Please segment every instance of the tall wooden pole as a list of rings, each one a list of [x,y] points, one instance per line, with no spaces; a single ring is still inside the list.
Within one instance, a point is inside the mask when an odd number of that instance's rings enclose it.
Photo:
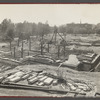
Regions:
[[[11,40],[10,42],[10,52],[11,50]]]
[[[21,54],[21,58],[23,58],[23,44],[24,46],[23,41],[23,32],[22,35],[22,43]]]
[[[57,33],[55,33],[55,42],[56,44]]]
[[[58,59],[60,55],[60,45],[58,45]]]
[[[30,54],[28,50],[28,52],[28,57]]]
[[[29,40],[29,52],[31,49],[31,37]]]
[[[15,48],[16,49],[14,46],[14,59],[16,56]]]
[[[43,55],[43,46],[44,34],[42,34],[41,41],[41,55]]]
[[[41,55],[43,55],[43,41],[41,41]]]
[[[48,54],[49,52],[49,46],[50,44],[48,42]]]
[[[21,58],[23,58],[23,48],[21,48]]]
[[[65,56],[65,52],[66,48],[65,44],[63,45],[64,49],[64,58]]]
[[[19,39],[18,37],[18,41],[17,44],[18,42],[17,46],[19,47]]]

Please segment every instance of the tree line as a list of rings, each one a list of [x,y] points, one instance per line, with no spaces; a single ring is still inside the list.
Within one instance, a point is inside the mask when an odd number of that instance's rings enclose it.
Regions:
[[[82,24],[80,23],[76,24],[74,23],[70,23],[65,25],[57,26],[59,27],[55,26],[51,26],[47,23],[49,22],[43,23],[39,22],[38,24],[34,23],[30,22],[32,23],[26,21],[18,23],[14,23],[9,19],[5,19],[1,22],[0,27],[0,40],[2,39],[3,41],[7,40],[5,41],[11,41],[15,38],[13,37],[19,37],[19,39],[23,39],[21,38],[27,39],[31,36],[41,36],[43,39],[43,36],[51,33],[58,33],[56,32],[67,34],[93,34],[95,33],[100,34],[100,23],[96,25],[86,23]]]

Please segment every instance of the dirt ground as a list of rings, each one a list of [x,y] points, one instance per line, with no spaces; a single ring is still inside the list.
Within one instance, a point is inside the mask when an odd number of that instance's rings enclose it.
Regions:
[[[97,90],[97,92],[100,93],[100,76],[99,72],[90,72],[92,73],[86,72],[79,72],[68,68],[62,67],[61,66],[60,70],[62,73],[62,77],[65,77],[66,79],[66,80],[70,78],[71,79],[76,80],[76,79],[85,81],[86,82],[92,82],[95,86],[96,84]],[[32,90],[28,90],[16,89],[12,89],[0,88],[0,96],[65,96],[65,94],[61,95],[63,94],[55,94],[57,93],[53,94],[49,93],[40,91]],[[48,65],[40,64],[36,64],[32,65],[25,65],[16,67],[14,70],[11,70],[12,72],[16,70],[35,70],[39,69],[40,70],[44,70],[48,72],[49,73],[53,73],[51,74],[57,75],[57,67],[52,66]],[[4,74],[3,72],[2,75],[5,75],[5,73],[7,74],[8,71],[9,74],[8,70],[7,72],[5,70]]]
[[[93,82],[97,87],[97,92],[100,93],[100,72],[84,72],[80,71],[80,72],[67,68],[63,67],[65,68],[60,68],[61,73],[63,77],[67,78],[76,79]],[[52,94],[40,91],[27,90],[17,89],[12,89],[0,88],[0,96],[57,96],[57,94]],[[77,36],[71,35],[67,35],[66,37],[66,41],[69,42],[69,41],[74,42],[76,41],[77,42],[90,43],[95,42],[100,40],[100,37],[96,35],[82,36],[83,35]],[[58,74],[54,72],[57,72],[57,67],[56,67],[49,65],[37,64],[39,65],[33,64],[35,65],[29,65],[19,66],[15,68],[18,69],[30,70],[34,69],[39,68],[39,69],[46,70],[51,73],[56,74]],[[74,46],[74,49],[86,50],[86,48],[89,52],[89,50],[93,50],[95,53],[100,54],[100,46],[88,46],[90,47],[82,46]],[[39,41],[35,41],[38,39],[32,39],[32,48],[30,49],[35,50],[40,50],[40,46]],[[17,55],[20,59],[20,56],[21,42],[19,47],[17,47],[17,44],[12,47],[12,51],[13,53],[13,47],[16,46],[16,57]],[[25,49],[27,53],[24,52],[25,55],[23,56],[27,56],[28,54],[27,50],[29,50],[29,46],[28,43],[24,43],[24,51]],[[6,51],[7,52],[9,51],[9,43],[8,46],[4,48],[0,47],[1,52],[2,51]],[[55,50],[57,53],[57,49],[53,47],[52,47],[50,51],[50,53],[53,53]],[[12,53],[12,55],[12,56],[7,53],[2,56],[9,57],[13,58],[14,57]],[[73,45],[71,46],[67,46],[70,50],[73,46]],[[30,56],[31,55],[37,54],[35,53],[31,54],[30,52]],[[6,73],[8,72],[5,72],[5,73],[1,73],[1,75],[5,74]],[[58,39],[60,38],[59,36]],[[48,38],[47,36],[46,38]],[[50,40],[50,37],[49,38]],[[57,57],[57,54],[56,55]]]

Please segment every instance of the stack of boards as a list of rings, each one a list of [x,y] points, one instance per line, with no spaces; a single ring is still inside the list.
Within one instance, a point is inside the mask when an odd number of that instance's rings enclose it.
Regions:
[[[35,72],[29,72],[27,73],[26,71],[26,73],[22,71],[18,71],[18,72],[11,73],[7,75],[4,77],[0,77],[0,82],[4,84],[5,83],[20,83],[20,81],[25,81],[30,85],[44,86],[53,85],[51,84],[56,85],[58,80],[59,79],[57,79],[53,77],[47,75],[49,74],[42,72],[41,73]]]
[[[8,87],[13,86],[14,88],[18,86],[21,88],[22,86],[26,88],[28,87],[29,88],[34,88],[35,85],[35,89],[50,90],[50,89],[52,90],[53,88],[53,91],[63,91],[63,92],[67,90],[70,94],[71,92],[69,91],[73,91],[72,94],[74,94],[74,95],[78,93],[78,94],[82,94],[82,96],[85,92],[85,96],[87,94],[91,96],[94,96],[96,92],[94,89],[94,85],[93,87],[92,84],[88,85],[90,84],[86,84],[83,82],[75,81],[68,79],[66,85],[64,84],[65,83],[60,81],[59,83],[59,79],[57,77],[47,73],[43,71],[39,72],[32,71],[28,72],[20,71],[16,71],[18,72],[13,72],[8,74],[3,77],[0,77],[0,84],[1,82],[0,86]],[[89,94],[90,93],[92,94]]]

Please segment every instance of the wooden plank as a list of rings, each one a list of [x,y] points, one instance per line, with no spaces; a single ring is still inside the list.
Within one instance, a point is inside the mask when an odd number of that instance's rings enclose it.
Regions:
[[[14,46],[14,59],[16,56],[16,51],[15,50],[16,48]]]
[[[37,77],[35,77],[29,80],[28,81],[29,84],[32,84],[36,82],[37,81],[38,81]]]
[[[69,91],[59,89],[61,90],[59,90],[55,89],[57,90],[53,89],[49,88],[51,87],[46,86],[42,86],[30,85],[24,85],[13,83],[10,83],[6,84],[0,84],[0,87],[5,88],[14,88],[15,90],[15,88],[19,89],[23,89],[36,90],[45,91],[50,92],[51,91],[61,93],[68,93],[68,96],[72,96],[71,97],[75,95],[77,92]],[[83,93],[78,93],[81,94],[86,95]],[[66,94],[66,96],[67,96],[67,95]]]
[[[60,53],[60,45],[58,45],[58,53],[57,54],[59,59]]]
[[[76,94],[75,97],[86,97],[86,95],[80,94]]]
[[[11,82],[17,82],[21,80],[21,77],[18,76],[10,79],[8,80]]]
[[[65,95],[69,97],[74,97],[75,95],[75,93],[69,93],[69,92]]]
[[[48,77],[48,78],[44,80],[44,82],[46,85],[50,85],[53,81],[53,78]]]
[[[40,77],[39,81],[43,81],[49,77],[45,76],[41,78]]]

